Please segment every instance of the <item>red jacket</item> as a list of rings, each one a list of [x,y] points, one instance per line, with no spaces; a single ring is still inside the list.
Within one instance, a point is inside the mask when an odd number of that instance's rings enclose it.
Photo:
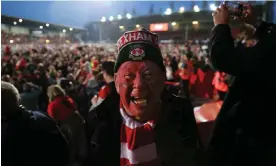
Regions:
[[[75,102],[70,97],[66,96],[64,97],[56,97],[53,101],[49,103],[47,111],[50,117],[57,121],[61,121],[66,119],[69,115],[77,109]],[[70,108],[64,104],[63,105],[64,100],[66,102],[67,100],[68,106],[70,103]]]

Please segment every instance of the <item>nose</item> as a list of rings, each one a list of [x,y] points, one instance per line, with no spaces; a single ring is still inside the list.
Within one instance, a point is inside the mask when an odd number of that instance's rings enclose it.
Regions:
[[[145,81],[143,77],[139,74],[137,74],[133,82],[133,89],[135,89],[139,91],[143,89],[145,86]]]

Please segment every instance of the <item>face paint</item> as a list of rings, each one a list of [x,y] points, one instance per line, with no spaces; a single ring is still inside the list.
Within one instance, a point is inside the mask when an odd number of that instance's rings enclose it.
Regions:
[[[122,64],[119,69],[117,73],[115,81],[117,90],[119,94],[124,108],[129,115],[135,117],[139,118],[141,121],[145,120],[149,120],[155,117],[157,113],[160,109],[160,103],[161,95],[164,89],[165,73],[161,71],[161,69],[154,63],[150,61],[144,60],[146,61],[129,61]]]

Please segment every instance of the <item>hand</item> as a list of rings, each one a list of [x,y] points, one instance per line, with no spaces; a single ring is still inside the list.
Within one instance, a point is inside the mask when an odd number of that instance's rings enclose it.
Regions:
[[[222,4],[216,11],[212,13],[214,24],[215,26],[221,24],[228,24],[229,20],[229,14],[228,10],[224,4]]]
[[[241,2],[239,2],[243,5],[244,9],[241,17],[234,17],[235,20],[240,20],[248,24],[253,25],[257,22],[257,18],[256,17],[252,7],[249,3]]]

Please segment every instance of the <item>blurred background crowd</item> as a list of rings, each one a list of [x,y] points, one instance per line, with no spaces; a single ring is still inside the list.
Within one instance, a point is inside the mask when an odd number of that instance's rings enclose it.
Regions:
[[[208,43],[213,24],[211,16],[211,13],[220,2],[212,3],[203,0],[201,9],[198,4],[194,3],[190,11],[186,11],[184,7],[180,7],[179,10],[175,9],[173,2],[168,4],[168,8],[163,14],[154,13],[153,6],[150,7],[148,16],[135,16],[136,11],[132,9],[132,13],[125,13],[125,17],[118,15],[119,18],[103,16],[100,21],[90,22],[83,28],[70,27],[66,26],[2,15],[1,32],[1,58],[2,64],[1,69],[1,79],[15,85],[19,90],[22,96],[22,103],[26,108],[38,110],[46,111],[49,103],[49,93],[47,96],[47,88],[52,85],[57,84],[61,85],[64,89],[76,103],[80,111],[85,113],[92,104],[92,100],[94,96],[99,94],[99,90],[106,84],[103,75],[102,63],[106,61],[114,62],[116,58],[116,41],[120,35],[126,31],[142,28],[146,28],[159,34],[160,40],[160,45],[166,67],[168,84],[178,87],[184,97],[191,97],[194,102],[195,106],[200,106],[203,102],[223,99],[224,95],[228,90],[228,85],[230,80],[230,76],[224,73],[216,71],[209,62],[208,47]],[[253,34],[253,30],[242,24],[233,22],[232,32],[238,43],[247,47],[254,45],[255,39],[249,37]],[[271,4],[253,2],[258,10],[260,16],[268,19],[270,15],[269,10],[263,13],[264,9],[268,9]]]

